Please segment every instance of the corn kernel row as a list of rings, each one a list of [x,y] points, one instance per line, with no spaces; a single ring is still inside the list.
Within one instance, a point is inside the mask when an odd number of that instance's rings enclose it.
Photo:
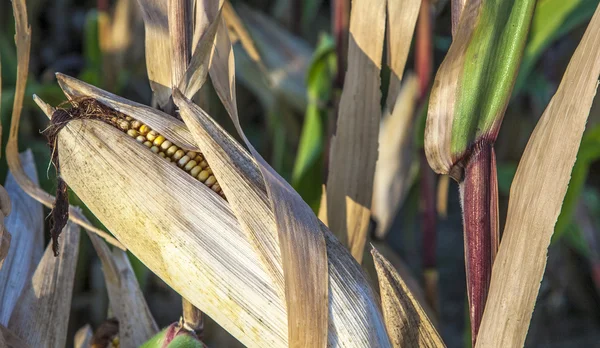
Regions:
[[[159,156],[181,168],[200,181],[224,198],[224,194],[211,169],[202,154],[192,151],[185,151],[141,122],[126,115],[125,119],[113,117],[112,122],[118,125],[119,128],[140,143],[144,145]]]

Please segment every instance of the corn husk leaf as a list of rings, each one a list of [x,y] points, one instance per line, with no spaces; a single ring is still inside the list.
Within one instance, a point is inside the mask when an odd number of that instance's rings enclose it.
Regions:
[[[391,113],[387,113],[381,123],[379,138],[380,150],[375,172],[373,191],[372,212],[373,216],[377,222],[376,235],[381,238],[386,235],[395,217],[401,206],[411,184],[411,169],[414,139],[413,138],[413,128],[415,109],[418,98],[419,87],[417,77],[411,74],[406,79],[402,90],[395,100],[395,104],[391,109]]]
[[[76,264],[79,250],[80,228],[70,221],[62,232],[63,239],[59,249],[61,254],[56,258],[49,244],[30,281],[25,287],[11,316],[8,328],[29,345],[33,347],[62,347],[66,345],[69,313],[70,312]]]
[[[137,0],[140,6],[142,11],[145,27],[145,42],[146,62],[148,77],[158,105],[164,107],[168,105],[171,94],[171,75],[172,69],[171,50],[169,32],[168,7],[168,1],[158,0]]]
[[[254,148],[245,135],[241,127],[237,110],[233,49],[223,20],[217,34],[215,53],[210,71],[211,79],[217,93],[240,135],[254,158],[262,175],[275,220],[282,260],[282,264],[285,283],[285,293],[288,323],[289,346],[307,346],[322,347],[327,344],[328,334],[328,314],[327,305],[329,294],[327,253],[325,241],[319,221],[297,192],[271,167]],[[225,194],[238,194],[236,191]]]
[[[74,347],[77,348],[89,348],[93,336],[93,332],[91,326],[87,324],[78,330],[77,331],[74,337]]]
[[[6,229],[13,231],[10,249],[0,272],[0,324],[5,326],[9,323],[10,316],[24,287],[35,269],[42,255],[44,247],[44,218],[42,205],[26,194],[18,185],[13,175],[9,173],[5,186],[12,203],[11,213],[5,220]],[[38,183],[37,174],[32,152],[28,151],[21,155],[25,171],[34,183]]]
[[[521,0],[516,1],[474,1],[466,2],[454,40],[436,75],[430,98],[425,134],[425,150],[429,164],[436,173],[447,174],[454,170],[453,176],[458,179],[462,176],[461,169],[455,166],[458,162],[470,160],[465,158],[475,145],[483,141],[494,143],[516,78],[536,0]]]
[[[138,283],[126,253],[122,250],[116,249],[111,252],[106,244],[96,235],[88,234],[102,263],[102,267],[107,288],[111,311],[117,319],[119,323],[119,332],[120,344],[124,347],[138,347],[158,332],[158,327],[151,314]]]
[[[30,346],[18,337],[11,331],[4,326],[0,324],[0,347],[5,348],[26,348]]]
[[[353,256],[360,262],[363,254],[370,217],[374,172],[378,154],[378,137],[381,113],[380,104],[381,97],[380,84],[380,74],[384,36],[385,32],[386,0],[369,1],[365,0],[353,0],[350,21],[350,38],[348,56],[348,68],[339,107],[336,133],[331,140],[329,171],[327,186],[328,217],[329,229],[350,249]]]
[[[560,211],[587,119],[596,91],[600,68],[600,7],[598,7],[582,39],[569,64],[558,89],[539,121],[524,152],[511,187],[506,225],[493,270],[489,294],[476,347],[523,346],[546,263],[547,249]]]
[[[391,264],[374,247],[371,252],[373,256],[378,276],[382,302],[383,312],[387,328],[393,347],[445,347],[444,343],[422,308],[410,291],[408,287]]]
[[[9,137],[6,148],[6,158],[9,168],[20,187],[28,194],[41,203],[48,207],[52,207],[54,203],[54,197],[43,190],[28,177],[24,170],[19,157],[18,148],[18,133],[24,94],[28,75],[31,34],[31,30],[27,18],[27,9],[23,0],[17,0],[12,2],[16,29],[15,40],[17,47],[17,56],[18,60],[17,73],[17,77]],[[87,220],[79,208],[71,206],[69,212],[71,220],[85,228],[101,236],[110,243],[120,248],[124,248],[116,239],[90,223]],[[52,113],[52,108],[48,105],[42,102],[34,97],[44,112],[48,113]]]

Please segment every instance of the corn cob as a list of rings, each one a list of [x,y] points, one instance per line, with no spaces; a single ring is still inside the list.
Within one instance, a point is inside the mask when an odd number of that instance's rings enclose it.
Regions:
[[[218,194],[224,198],[224,194],[212,171],[202,153],[191,151],[185,151],[146,125],[131,117],[120,114],[117,116],[112,116],[111,123],[118,125],[118,128],[137,141],[142,144],[161,157],[174,164],[194,177]]]

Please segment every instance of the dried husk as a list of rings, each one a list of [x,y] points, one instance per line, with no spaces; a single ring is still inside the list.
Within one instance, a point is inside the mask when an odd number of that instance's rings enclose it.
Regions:
[[[374,247],[371,252],[374,260],[378,276],[384,317],[393,347],[445,347],[444,343],[422,308],[410,291],[408,287],[389,261],[384,258]]]
[[[29,345],[33,347],[62,347],[66,345],[67,339],[67,333],[77,259],[79,250],[80,228],[70,221],[63,230],[59,256],[55,257],[50,244],[47,248],[31,279],[26,285],[10,318],[8,328]]]
[[[0,324],[0,348],[26,348],[30,346],[18,337],[11,331],[4,326]]]
[[[353,0],[350,20],[350,37],[348,53],[348,68],[339,107],[336,132],[331,141],[327,194],[328,227],[350,250],[355,259],[361,262],[369,226],[374,174],[378,153],[378,139],[381,111],[380,73],[385,29],[386,0]]]
[[[72,121],[61,133],[60,137],[76,144],[60,148],[61,156],[72,159],[63,167],[63,175],[71,187],[105,225],[127,245],[133,247],[132,252],[152,270],[183,296],[187,298],[244,343],[251,346],[270,344],[281,346],[287,345],[287,327],[284,301],[277,295],[276,287],[247,235],[241,229],[227,204],[213,192],[181,170],[172,166],[117,130],[98,121]],[[329,258],[330,296],[329,300],[330,322],[329,342],[344,346],[368,344],[387,346],[387,339],[375,297],[359,267],[331,234],[325,233]],[[242,151],[235,166],[245,169],[246,181],[252,182],[260,173],[255,163],[246,152]],[[132,102],[126,107],[115,96],[95,88],[91,95],[109,106],[120,105],[120,109],[137,110]],[[72,94],[82,83],[62,75],[60,84]],[[161,117],[163,128],[180,124],[178,120]],[[162,257],[161,249],[173,250],[179,246],[176,257]],[[143,122],[149,113],[142,109],[141,114],[127,113]],[[99,176],[94,173],[105,172],[114,173],[117,168],[122,175]],[[179,134],[189,142],[193,141],[190,132],[183,131]],[[104,199],[97,194],[102,191],[107,191]],[[131,215],[146,222],[132,221]],[[180,270],[182,264],[188,265],[185,271]],[[214,294],[236,294],[225,297]],[[73,157],[69,156],[70,152],[79,154]],[[174,216],[171,209],[177,209]]]
[[[36,267],[42,255],[44,247],[44,218],[42,205],[28,195],[19,187],[13,175],[9,173],[5,186],[12,203],[11,214],[4,220],[7,230],[13,231],[10,249],[0,272],[0,324],[7,327],[12,311],[17,305],[17,301],[22,291]],[[32,152],[28,151],[20,155],[24,166],[24,170],[34,183],[38,183],[37,174]]]
[[[588,116],[597,89],[600,72],[600,10],[599,6],[569,64],[557,91],[539,121],[531,136],[521,160],[511,187],[506,225],[493,269],[490,290],[477,341],[477,347],[523,347],[546,263],[547,251],[568,185]]]

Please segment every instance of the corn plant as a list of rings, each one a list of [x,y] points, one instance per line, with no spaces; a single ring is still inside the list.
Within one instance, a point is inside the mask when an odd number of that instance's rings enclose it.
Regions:
[[[34,100],[51,121],[46,129],[58,178],[56,198],[41,190],[29,168],[31,160],[18,155],[17,136],[28,71],[31,34],[24,0],[13,1],[19,66],[10,135],[6,153],[14,181],[35,200],[53,208],[52,242],[41,256],[41,241],[31,237],[31,259],[19,261],[17,252],[0,252],[1,260],[21,268],[5,278],[15,282],[16,274],[25,274],[24,293],[1,310],[0,344],[10,346],[65,346],[66,322],[59,317],[68,309],[81,226],[86,229],[101,260],[117,325],[110,324],[103,346],[204,346],[195,333],[201,327],[200,310],[247,346],[444,347],[443,341],[419,301],[389,261],[367,243],[378,150],[380,118],[406,127],[416,99],[416,82],[412,76],[401,89],[406,61],[421,1],[353,0],[349,24],[347,70],[339,103],[336,133],[331,141],[329,171],[318,218],[300,196],[264,159],[245,136],[236,99],[235,61],[230,34],[235,33],[235,11],[224,1],[138,0],[146,27],[146,63],[156,107],[139,104],[59,72],[55,77],[69,102],[53,107],[35,95]],[[425,136],[426,157],[434,170],[451,175],[461,184],[469,303],[474,347],[523,346],[546,260],[546,252],[563,202],[600,73],[600,7],[596,10],[557,91],[537,125],[522,156],[511,191],[506,225],[500,241],[494,144],[516,78],[536,1],[452,1],[454,40],[432,86]],[[185,299],[182,320],[158,332],[123,250],[127,249]],[[243,144],[226,132],[193,98],[209,78]],[[391,76],[385,108],[381,111],[381,74],[386,25]],[[79,208],[68,204],[68,185],[111,233],[105,233],[89,222]],[[365,249],[371,252],[378,278],[378,294],[361,269]],[[91,339],[89,327],[83,327],[76,338],[82,347]],[[253,51],[250,38],[236,33],[248,51]],[[0,249],[5,251],[11,226],[7,224]],[[383,132],[381,140],[394,137]]]

